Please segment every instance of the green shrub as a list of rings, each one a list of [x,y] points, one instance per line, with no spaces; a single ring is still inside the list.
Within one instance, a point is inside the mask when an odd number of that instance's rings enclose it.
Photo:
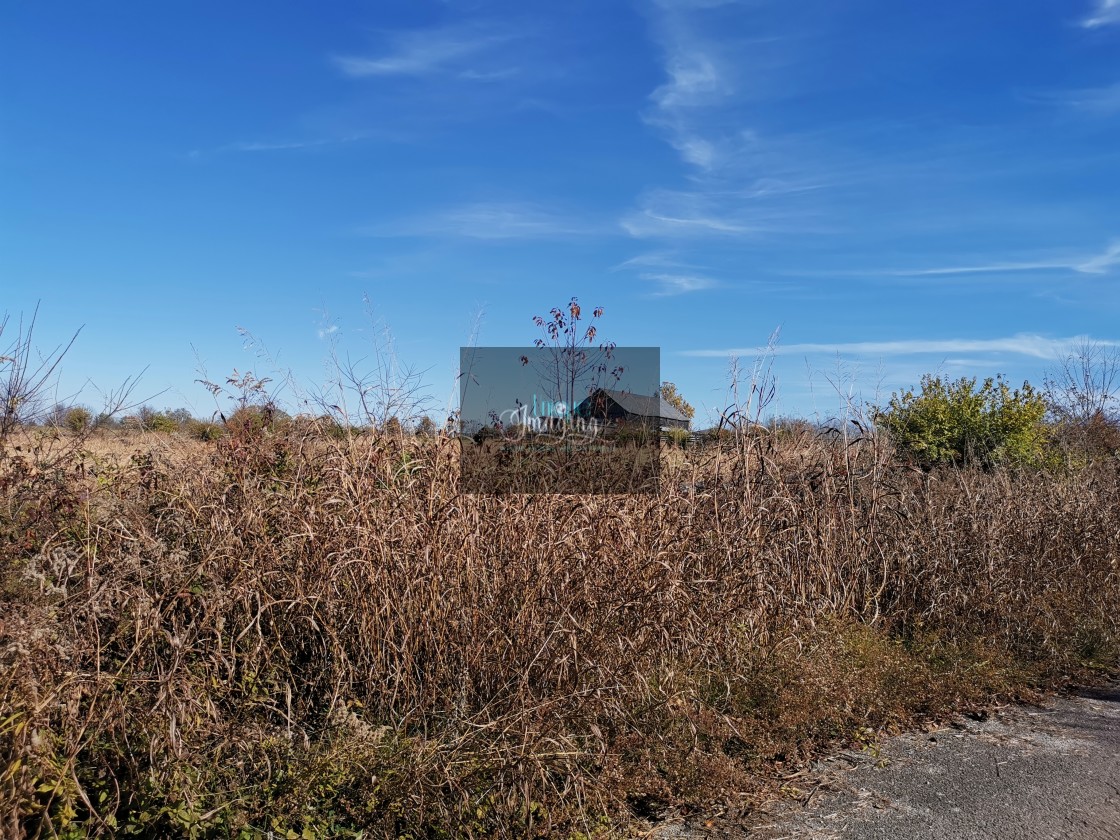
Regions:
[[[179,424],[165,413],[156,411],[148,406],[142,406],[138,413],[138,422],[141,428],[147,431],[170,433],[178,430]]]
[[[156,413],[151,419],[146,428],[152,431],[167,433],[178,431],[178,425],[174,420],[163,413]]]
[[[1039,464],[1046,460],[1048,439],[1043,419],[1047,409],[1045,398],[1028,383],[1014,391],[1001,376],[987,379],[978,388],[976,378],[962,378],[954,382],[929,375],[922,378],[920,394],[909,391],[893,394],[887,407],[876,412],[876,423],[888,432],[903,455],[926,468],[949,463],[977,463],[988,466],[998,463]]]
[[[86,431],[90,426],[93,420],[93,415],[86,407],[76,406],[68,409],[63,416],[63,423],[67,429],[75,433],[80,433]]]
[[[200,420],[192,418],[183,425],[184,429],[190,437],[203,441],[212,441],[217,439],[223,434],[223,428],[220,424],[213,422]]]

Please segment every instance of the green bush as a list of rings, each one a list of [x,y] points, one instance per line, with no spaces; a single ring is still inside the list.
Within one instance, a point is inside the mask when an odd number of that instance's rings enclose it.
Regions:
[[[93,415],[86,407],[76,406],[68,409],[63,416],[63,422],[67,429],[75,433],[80,433],[85,431],[90,427],[93,420]]]
[[[887,407],[876,412],[876,423],[890,434],[901,454],[926,468],[951,463],[959,464],[976,463],[988,466],[998,463],[1039,464],[1046,460],[1048,453],[1048,435],[1043,421],[1047,408],[1044,397],[1027,382],[1014,391],[1001,376],[987,379],[978,388],[976,378],[962,378],[954,382],[929,375],[922,378],[920,393],[909,391],[893,394]]]
[[[164,413],[160,412],[152,415],[144,425],[147,430],[165,433],[174,432],[178,430],[178,424]]]
[[[164,412],[158,412],[148,406],[142,406],[138,413],[138,421],[141,428],[147,431],[170,433],[178,430],[179,424]]]
[[[192,418],[183,425],[183,428],[190,437],[203,441],[210,441],[217,440],[223,433],[223,427],[219,424],[213,422],[200,420]]]

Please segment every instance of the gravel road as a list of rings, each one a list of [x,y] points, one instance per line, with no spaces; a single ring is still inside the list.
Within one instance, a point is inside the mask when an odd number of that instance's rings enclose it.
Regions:
[[[1080,691],[1048,702],[1044,707],[1007,707],[982,720],[963,719],[953,726],[889,738],[871,750],[843,753],[821,762],[793,785],[812,793],[805,805],[781,805],[749,828],[724,826],[708,830],[681,823],[661,826],[652,836],[664,838],[758,838],[762,840],[918,840],[1052,840],[1120,840],[1120,687]]]

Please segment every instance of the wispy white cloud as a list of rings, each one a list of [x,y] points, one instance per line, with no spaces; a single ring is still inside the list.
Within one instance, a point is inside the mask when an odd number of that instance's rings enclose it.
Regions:
[[[669,251],[651,251],[628,259],[612,267],[610,271],[618,271],[630,269],[695,269],[696,266],[685,261],[675,252]]]
[[[498,69],[486,71],[471,69],[467,69],[458,73],[458,78],[468,80],[490,82],[498,81],[516,77],[522,73],[522,69],[517,66],[511,66]]]
[[[228,145],[223,150],[249,153],[308,149],[352,143],[380,136],[380,132],[366,131],[364,132],[354,132],[331,137],[314,138],[305,140],[277,141],[259,141],[241,142]]]
[[[746,35],[774,25],[773,17],[765,9],[768,3],[734,3],[709,0],[653,0],[650,11],[651,35],[661,55],[664,80],[650,92],[642,118],[677,153],[689,183],[686,189],[651,188],[637,197],[636,206],[620,218],[622,228],[637,238],[716,237],[735,239],[816,226],[810,218],[819,212],[797,194],[821,187],[820,178],[807,176],[808,167],[789,142],[771,139],[755,128],[761,106],[780,86],[781,69],[790,63],[788,33],[767,31],[760,35]]]
[[[796,205],[795,195],[819,188],[813,184],[784,183],[777,179],[761,179],[751,183],[700,184],[693,190],[651,190],[639,197],[637,207],[622,217],[620,224],[627,233],[636,238],[745,237],[768,233],[799,232],[820,228],[813,209]]]
[[[362,230],[368,235],[382,237],[413,236],[446,236],[485,240],[545,239],[596,234],[597,228],[576,218],[535,204],[514,202],[479,202],[449,209],[425,216],[384,224],[375,224]]]
[[[786,355],[843,355],[884,357],[914,355],[942,355],[972,353],[989,354],[1010,354],[1042,359],[1059,359],[1087,337],[1048,338],[1038,335],[1025,333],[1007,337],[987,339],[909,339],[905,340],[831,343],[807,343],[779,345],[774,352]],[[696,357],[757,356],[763,348],[747,348],[703,349],[682,351],[682,355]],[[1093,339],[1096,343],[1108,346],[1120,346],[1119,341]]]
[[[1114,84],[1100,87],[1051,91],[1040,91],[1024,96],[1027,101],[1039,104],[1053,106],[1092,116],[1109,116],[1120,112],[1120,82]]]
[[[703,276],[667,273],[644,273],[640,275],[642,279],[657,283],[657,290],[651,294],[656,297],[673,296],[715,288],[718,284],[710,278]]]
[[[1120,0],[1095,0],[1094,8],[1087,17],[1081,21],[1081,25],[1086,28],[1097,28],[1109,25],[1120,24]]]
[[[224,147],[225,150],[243,152],[261,152],[291,150],[319,147],[332,144],[340,141],[325,139],[298,141],[254,141],[234,143]]]
[[[653,0],[655,6],[669,10],[693,10],[708,9],[731,5],[740,5],[744,0]]]
[[[514,72],[514,68],[480,68],[464,66],[470,60],[478,58],[495,47],[512,39],[513,35],[507,32],[483,31],[474,27],[454,27],[441,29],[400,32],[390,35],[388,47],[384,52],[373,57],[333,56],[332,61],[336,68],[345,75],[354,78],[382,76],[424,76],[438,73],[453,72],[460,77],[481,80],[502,78]]]
[[[625,231],[636,238],[693,236],[698,235],[741,235],[760,232],[763,228],[752,227],[726,218],[696,214],[683,207],[676,211],[663,211],[646,207],[623,218],[621,225]]]
[[[671,113],[712,103],[730,91],[730,87],[712,57],[706,53],[702,45],[695,43],[684,43],[678,40],[669,47],[666,62],[666,71],[670,79],[651,94],[651,98],[660,111]]]
[[[661,130],[666,140],[680,155],[683,161],[702,170],[713,169],[720,161],[720,150],[712,139],[705,136],[702,110],[716,106],[732,92],[732,86],[714,45],[696,35],[685,12],[693,8],[689,5],[668,7],[663,3],[660,8],[664,68],[667,79],[650,94],[651,110],[644,115],[646,123]]]
[[[998,263],[954,266],[908,270],[904,269],[887,271],[882,273],[894,276],[945,276],[971,274],[1044,271],[1060,269],[1075,269],[1074,265],[1068,262],[1022,262],[1020,263]]]
[[[628,259],[612,267],[611,272],[624,271],[635,272],[638,278],[654,285],[654,290],[648,294],[652,297],[669,297],[717,288],[720,284],[708,275],[704,267],[683,260],[675,251],[652,251]]]
[[[1120,263],[1120,241],[1115,241],[1102,253],[1092,257],[1074,266],[1075,270],[1084,273],[1098,274],[1105,273],[1112,267]]]
[[[753,131],[744,127],[744,104],[764,100],[780,86],[780,71],[791,62],[786,35],[773,33],[744,38],[743,28],[752,24],[745,7],[728,11],[719,7],[731,6],[744,7],[745,3],[696,0],[669,2],[654,2],[651,14],[654,38],[661,53],[665,80],[649,94],[650,108],[642,115],[645,122],[660,131],[666,142],[678,152],[683,162],[702,173],[715,172],[753,156],[758,141]],[[757,12],[768,3],[754,3]]]
[[[353,143],[378,138],[388,139],[390,135],[380,131],[354,131],[331,136],[294,140],[244,141],[231,143],[209,150],[194,149],[189,152],[188,156],[193,159],[199,159],[211,156],[232,153],[262,153],[313,149]]]
[[[717,147],[709,141],[697,136],[685,134],[677,134],[670,139],[670,143],[678,151],[685,162],[706,170],[711,169],[717,161]]]
[[[994,263],[915,269],[911,270],[894,270],[883,273],[893,276],[938,276],[992,273],[1004,273],[1067,270],[1071,270],[1079,273],[1099,275],[1109,273],[1112,268],[1120,263],[1120,240],[1112,242],[1102,253],[1090,256],[1071,259]]]

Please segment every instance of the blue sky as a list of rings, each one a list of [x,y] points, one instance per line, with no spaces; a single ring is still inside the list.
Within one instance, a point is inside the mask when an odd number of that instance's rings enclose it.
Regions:
[[[0,10],[0,263],[1,309],[17,316],[40,303],[40,339],[45,346],[86,325],[64,372],[64,393],[91,381],[106,388],[147,366],[141,392],[167,391],[152,402],[210,413],[214,404],[195,382],[199,363],[216,379],[233,370],[292,370],[301,383],[324,381],[330,352],[366,360],[390,329],[400,361],[424,371],[434,403],[448,402],[461,343],[528,344],[537,335],[529,318],[577,295],[586,308],[604,306],[600,335],[620,344],[661,345],[663,371],[704,414],[725,404],[729,354],[747,363],[778,326],[779,413],[836,414],[841,390],[883,396],[929,372],[1038,380],[1074,336],[1120,342],[1120,0],[949,0],[936,4],[890,0],[650,0],[646,2],[262,2],[60,3],[41,0]]]

